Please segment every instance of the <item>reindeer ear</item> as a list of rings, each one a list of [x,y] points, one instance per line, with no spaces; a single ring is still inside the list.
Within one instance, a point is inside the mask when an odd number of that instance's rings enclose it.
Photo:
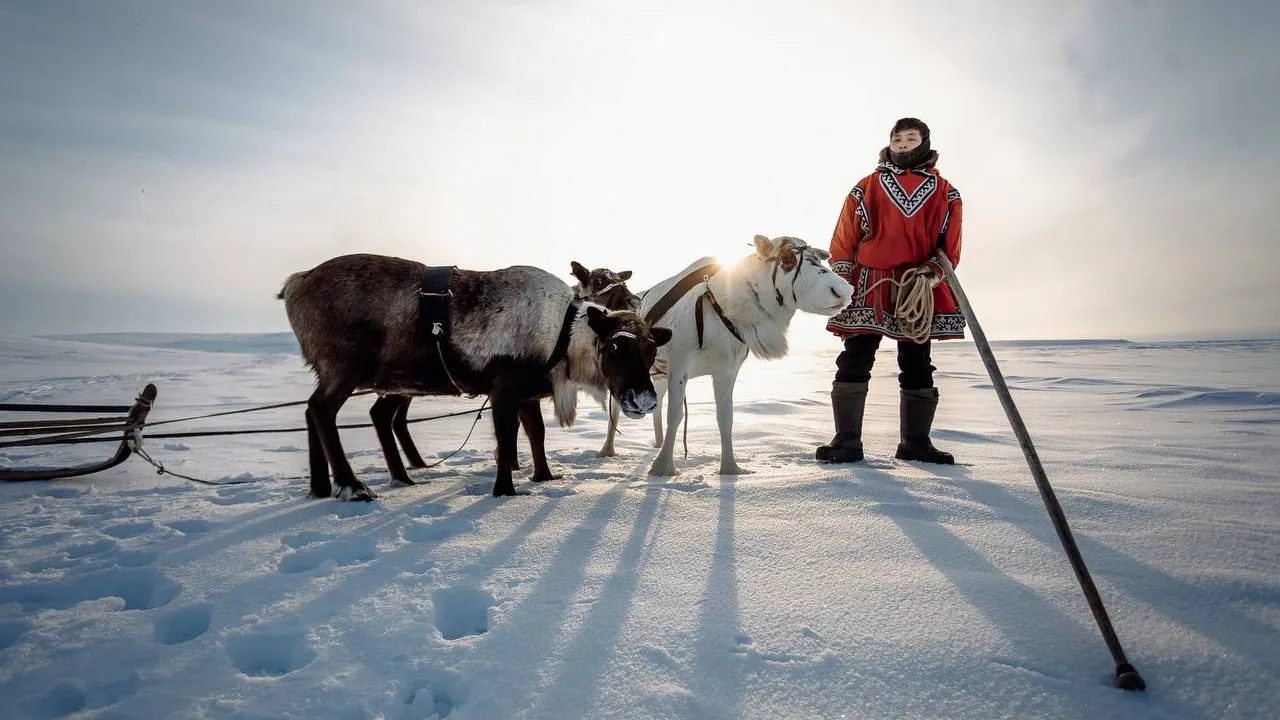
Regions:
[[[631,270],[625,270],[618,273],[618,276],[620,280],[625,282],[631,278],[633,274]]]
[[[588,323],[592,330],[599,336],[607,338],[613,335],[617,326],[617,320],[608,316],[607,312],[599,307],[594,305],[588,305],[586,309],[588,318]]]
[[[651,327],[650,332],[658,348],[668,343],[673,338],[673,332],[671,329],[663,327]]]
[[[589,270],[576,261],[571,261],[571,265],[572,273],[582,286],[586,288],[590,275]]]
[[[757,254],[762,257],[767,258],[772,254],[775,248],[775,244],[771,239],[766,236],[758,234],[754,236],[754,240]]]
[[[829,251],[818,248],[811,248],[812,252],[819,260],[824,262],[830,259],[831,255]]]

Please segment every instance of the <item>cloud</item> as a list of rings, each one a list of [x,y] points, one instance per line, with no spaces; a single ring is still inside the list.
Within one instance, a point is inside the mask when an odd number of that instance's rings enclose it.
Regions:
[[[468,3],[464,4],[222,3],[206,6],[100,3],[71,15],[48,5],[9,7],[0,29],[6,73],[0,91],[21,101],[0,107],[0,281],[107,296],[140,272],[156,297],[183,298],[135,320],[151,329],[183,329],[196,314],[206,323],[285,329],[275,292],[286,275],[342,252],[369,251],[478,268],[528,262],[567,277],[569,261],[633,269],[644,288],[703,254],[736,260],[755,233],[796,235],[825,245],[848,187],[868,172],[894,118],[912,114],[930,122],[943,169],[966,201],[966,244],[960,274],[990,337],[1102,336],[1280,328],[1259,306],[1280,302],[1268,279],[1278,257],[1266,188],[1277,145],[1265,136],[1276,111],[1275,63],[1260,27],[1277,11],[1226,4],[1204,12],[1188,2],[1139,4],[830,2],[798,0],[792,3]]]

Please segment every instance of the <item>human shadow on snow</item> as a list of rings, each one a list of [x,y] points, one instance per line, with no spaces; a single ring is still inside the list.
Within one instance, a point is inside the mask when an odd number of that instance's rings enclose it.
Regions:
[[[1085,627],[1088,615],[1069,616],[1044,595],[1015,579],[941,524],[943,519],[918,496],[908,490],[900,476],[869,468],[857,468],[853,479],[864,488],[864,496],[877,502],[872,509],[893,521],[920,552],[1008,641],[1015,656],[1025,658],[1031,669],[1049,677],[1063,677],[1052,668],[1063,667],[1065,658],[1075,658],[1081,674],[1087,675],[1100,641]],[[1045,635],[1055,638],[1053,643],[1045,643]]]

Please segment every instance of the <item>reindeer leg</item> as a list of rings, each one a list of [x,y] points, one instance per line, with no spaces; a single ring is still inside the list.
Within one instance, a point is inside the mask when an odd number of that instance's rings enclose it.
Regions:
[[[734,457],[732,438],[733,412],[733,392],[739,367],[735,366],[713,374],[713,389],[716,407],[717,421],[721,442],[721,458],[720,475],[750,474],[750,472],[738,466]]]
[[[401,396],[401,401],[392,419],[392,429],[401,446],[410,468],[424,468],[428,465],[423,459],[409,433],[407,425],[407,411],[412,398],[408,396]]]
[[[618,404],[610,398],[609,407],[609,424],[605,443],[597,453],[597,457],[613,457],[617,455],[614,444],[616,431],[616,427],[620,414],[620,410]]]
[[[395,395],[379,396],[370,409],[370,416],[390,474],[393,485],[415,485],[409,477],[400,456],[393,430],[395,416],[405,404],[406,397]]]
[[[683,402],[688,380],[685,376],[683,368],[668,367],[668,405],[667,426],[661,449],[651,466],[649,476],[674,476],[678,474],[674,462],[674,448],[676,437],[683,415]]]
[[[511,397],[509,392],[496,387],[490,396],[493,420],[498,446],[497,471],[492,493],[496,497],[530,493],[516,493],[512,479],[512,464],[514,460],[519,424],[519,402]]]
[[[527,400],[520,403],[518,409],[519,420],[529,438],[534,464],[534,473],[530,480],[534,482],[542,482],[561,478],[563,476],[551,472],[547,460],[545,450],[545,425],[541,414],[539,402],[535,400]]]
[[[655,433],[653,444],[654,447],[662,447],[664,433],[663,433],[662,410],[663,398],[667,390],[667,374],[651,377],[655,388],[656,396],[656,404],[651,414]]]
[[[343,449],[337,428],[337,414],[354,387],[330,387],[318,388],[308,400],[308,411],[313,415],[316,431],[333,473],[333,481],[338,487],[337,495],[339,499],[363,500],[369,501],[378,496],[356,477]]]
[[[329,498],[332,494],[332,489],[328,461],[319,435],[316,421],[313,412],[309,408],[304,412],[307,428],[310,478],[310,496],[318,498]]]

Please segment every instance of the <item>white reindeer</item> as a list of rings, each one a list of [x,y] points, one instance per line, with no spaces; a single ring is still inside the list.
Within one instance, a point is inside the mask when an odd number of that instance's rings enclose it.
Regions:
[[[732,445],[733,391],[737,375],[749,352],[762,360],[780,359],[788,354],[787,329],[797,310],[828,316],[834,315],[850,304],[853,288],[826,265],[830,254],[793,237],[754,236],[756,252],[741,259],[734,267],[721,269],[712,257],[702,257],[677,274],[654,285],[642,294],[640,313],[649,317],[660,313],[662,326],[673,330],[673,338],[659,349],[652,371],[659,403],[653,412],[656,446],[662,447],[648,473],[654,476],[675,476],[674,449],[677,430],[682,420],[687,382],[696,377],[711,374],[721,443],[720,475],[748,474],[735,460]],[[614,440],[618,409],[611,406],[607,438],[598,455],[602,457],[615,456]],[[667,426],[664,437],[661,415],[662,397],[669,390]]]

